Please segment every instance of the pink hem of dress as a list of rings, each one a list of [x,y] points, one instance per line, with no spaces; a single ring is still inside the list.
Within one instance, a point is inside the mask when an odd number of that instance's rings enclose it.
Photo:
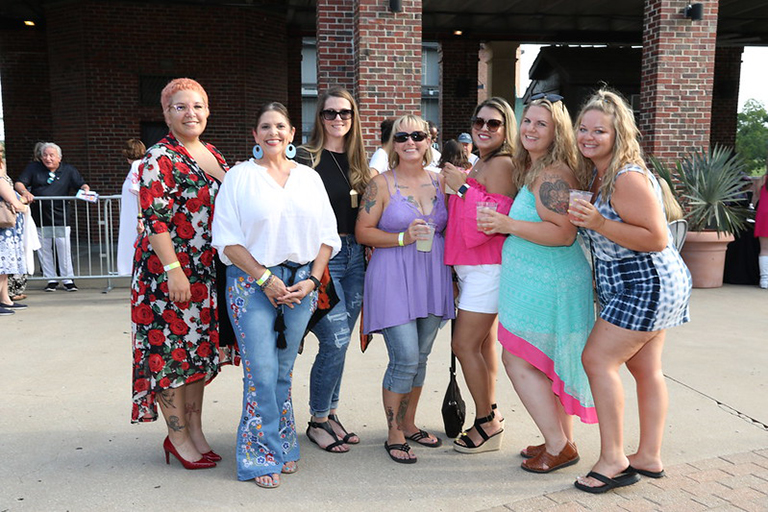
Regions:
[[[499,322],[498,329],[498,339],[503,348],[512,354],[523,359],[545,374],[552,382],[552,390],[558,397],[563,406],[566,413],[570,415],[577,415],[583,423],[592,424],[599,423],[595,407],[585,407],[574,397],[565,392],[565,384],[555,372],[553,361],[541,351],[524,339],[508,331]]]

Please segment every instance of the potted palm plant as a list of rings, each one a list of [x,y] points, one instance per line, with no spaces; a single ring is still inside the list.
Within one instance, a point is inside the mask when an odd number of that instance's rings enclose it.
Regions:
[[[675,168],[671,169],[655,158],[651,158],[651,163],[661,178],[667,181],[686,213],[685,218],[688,223],[688,233],[681,254],[692,275],[694,288],[710,288],[722,286],[727,246],[744,227],[749,211],[743,204],[745,165],[729,148],[716,145],[707,152],[699,151],[692,152],[677,162]]]

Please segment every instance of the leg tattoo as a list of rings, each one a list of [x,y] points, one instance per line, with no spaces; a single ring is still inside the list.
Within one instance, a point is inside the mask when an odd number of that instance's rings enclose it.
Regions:
[[[160,400],[163,406],[167,408],[177,408],[173,402],[175,395],[175,391],[169,389],[165,389],[160,394]]]
[[[408,408],[409,400],[408,398],[403,398],[400,403],[398,412],[397,417],[398,429],[400,430],[406,414]]]
[[[386,413],[387,419],[388,429],[392,429],[395,422],[394,413],[393,409],[390,407],[386,407]]]
[[[181,430],[185,428],[184,425],[180,424],[180,420],[178,416],[170,416],[167,421],[167,424],[170,429],[176,432],[180,432]]]

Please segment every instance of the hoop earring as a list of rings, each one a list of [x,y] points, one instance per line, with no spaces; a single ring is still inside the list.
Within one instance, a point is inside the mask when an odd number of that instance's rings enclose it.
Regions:
[[[253,148],[252,153],[255,159],[260,160],[263,156],[263,150],[260,146],[260,145],[257,144],[253,146]]]
[[[295,157],[296,153],[296,147],[291,143],[286,147],[285,154],[288,159],[292,159]]]

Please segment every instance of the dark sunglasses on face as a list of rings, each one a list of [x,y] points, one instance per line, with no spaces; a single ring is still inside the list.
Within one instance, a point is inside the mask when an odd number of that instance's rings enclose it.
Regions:
[[[348,120],[352,118],[353,112],[351,109],[344,109],[340,111],[329,109],[321,110],[321,114],[324,120],[329,121],[335,120],[338,115],[343,120]]]
[[[530,96],[530,101],[544,99],[552,103],[555,103],[562,100],[564,97],[560,95],[551,93],[538,93]]]
[[[429,137],[425,132],[419,131],[415,131],[410,133],[402,132],[398,132],[393,135],[394,142],[401,143],[405,143],[409,137],[415,142],[420,142]]]
[[[502,120],[492,119],[486,120],[482,118],[478,117],[473,117],[471,120],[473,129],[480,130],[486,125],[489,132],[496,132],[504,124]]]

